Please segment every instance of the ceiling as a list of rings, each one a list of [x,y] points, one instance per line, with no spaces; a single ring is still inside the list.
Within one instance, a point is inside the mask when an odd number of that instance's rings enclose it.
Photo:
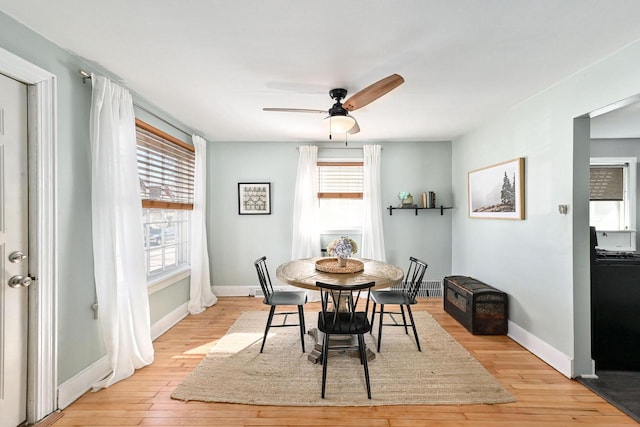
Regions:
[[[633,138],[635,139],[640,138],[640,103],[637,96],[621,101],[620,104],[628,104],[626,105],[615,105],[616,109],[610,112],[591,118],[590,125],[591,125],[590,134],[591,138],[595,139],[602,138],[614,138],[618,139]]]
[[[328,110],[333,103],[327,91],[340,86],[351,95],[378,80],[395,72],[405,77],[406,83],[354,113],[362,132],[348,136],[350,141],[422,141],[449,140],[467,132],[492,117],[640,38],[640,1],[634,0],[348,0],[299,1],[293,0],[156,0],[152,1],[0,0],[0,10],[87,62],[109,70],[110,76],[131,90],[138,99],[148,102],[213,141],[325,141],[329,139],[319,114],[263,112],[263,106]]]

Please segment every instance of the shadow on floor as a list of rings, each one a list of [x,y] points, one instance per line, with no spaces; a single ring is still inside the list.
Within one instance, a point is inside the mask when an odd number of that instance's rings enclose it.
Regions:
[[[624,371],[597,371],[598,378],[577,378],[578,381],[603,398],[640,423],[640,372]]]

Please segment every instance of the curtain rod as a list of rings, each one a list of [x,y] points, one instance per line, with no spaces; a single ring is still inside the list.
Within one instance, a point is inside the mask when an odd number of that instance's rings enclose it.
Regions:
[[[361,150],[364,148],[360,147],[318,147],[318,150]],[[297,148],[296,146],[296,150],[299,150],[300,146],[298,146]],[[381,150],[384,150],[383,146],[382,148],[381,146]]]
[[[187,136],[192,136],[194,132],[188,132],[174,124],[170,122],[162,117],[146,108],[138,103],[137,104],[134,100],[133,105],[147,113],[184,134]],[[83,81],[83,84],[85,84],[87,79],[91,80],[91,74],[82,69],[79,69],[78,72],[82,77]]]

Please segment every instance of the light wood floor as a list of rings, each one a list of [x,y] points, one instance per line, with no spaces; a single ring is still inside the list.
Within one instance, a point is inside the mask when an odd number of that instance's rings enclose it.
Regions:
[[[442,310],[442,300],[420,302],[414,310],[426,310],[491,372],[518,399],[515,403],[492,405],[453,405],[362,407],[278,407],[175,401],[170,398],[171,392],[200,361],[211,344],[222,336],[243,310],[266,310],[260,299],[249,297],[220,298],[218,304],[199,315],[187,317],[155,342],[155,363],[137,372],[130,378],[97,393],[89,392],[65,409],[62,417],[53,426],[121,426],[136,425],[159,426],[385,426],[393,427],[410,426],[488,426],[492,427],[563,426],[583,425],[607,427],[637,425],[635,421],[575,381],[566,378],[505,336],[473,336]],[[318,311],[318,304],[307,304],[305,310]]]

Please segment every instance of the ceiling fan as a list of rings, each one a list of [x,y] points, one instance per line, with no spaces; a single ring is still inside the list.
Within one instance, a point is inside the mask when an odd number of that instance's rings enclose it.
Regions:
[[[397,74],[392,74],[372,84],[356,93],[343,102],[341,101],[347,96],[347,90],[342,88],[330,89],[329,96],[337,102],[328,110],[303,109],[291,108],[263,108],[263,111],[286,112],[317,113],[329,114],[324,120],[329,130],[329,138],[331,139],[333,132],[354,134],[360,131],[357,121],[348,113],[365,106],[389,92],[404,83],[404,78]]]

